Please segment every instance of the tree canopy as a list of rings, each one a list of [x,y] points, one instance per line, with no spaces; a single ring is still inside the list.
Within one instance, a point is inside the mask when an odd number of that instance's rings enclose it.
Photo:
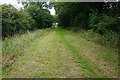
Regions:
[[[96,32],[100,33],[101,34],[106,33],[104,32],[109,31],[111,30],[118,33],[120,30],[120,26],[118,18],[120,15],[120,3],[103,3],[105,2],[101,3],[97,2],[98,3],[81,3],[75,2],[69,3],[71,2],[67,3],[63,2],[64,3],[55,3],[55,9],[58,16],[58,21],[59,25],[65,28],[72,27],[76,27],[80,29],[91,29],[91,28]]]
[[[44,2],[45,3],[40,2],[34,3],[36,2],[31,2],[27,3],[22,3],[25,4],[26,4],[24,8],[25,9],[21,9],[19,10],[14,7],[15,6],[9,5],[5,5],[7,4],[1,5],[0,6],[1,8],[2,6],[2,24],[3,28],[2,26],[3,29],[2,34],[3,34],[2,36],[4,37],[11,36],[17,33],[25,32],[27,30],[32,30],[37,29],[48,28],[52,26],[53,20],[53,16],[51,15],[49,9],[48,11],[49,6]]]

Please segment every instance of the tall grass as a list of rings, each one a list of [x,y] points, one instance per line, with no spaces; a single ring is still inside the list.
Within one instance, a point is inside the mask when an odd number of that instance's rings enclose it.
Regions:
[[[6,63],[6,59],[7,61],[9,57],[10,58],[11,55],[15,55],[18,56],[24,54],[27,50],[30,45],[32,45],[32,43],[36,40],[40,38],[51,30],[52,29],[49,28],[45,29],[41,29],[34,31],[30,32],[28,31],[25,33],[21,35],[22,34],[18,34],[13,37],[8,39],[9,38],[5,38],[5,40],[3,40],[2,45],[2,52],[3,60],[3,64]]]
[[[118,47],[119,41],[119,35],[117,33],[111,32],[106,32],[106,34],[101,35],[97,33],[93,32],[93,30],[87,30],[89,31],[81,30],[80,30],[76,33],[80,33],[78,34],[82,36],[81,37],[85,38],[89,41],[92,41],[101,45],[104,46],[109,47],[107,48],[112,48],[115,52],[119,52],[118,51],[119,45]]]

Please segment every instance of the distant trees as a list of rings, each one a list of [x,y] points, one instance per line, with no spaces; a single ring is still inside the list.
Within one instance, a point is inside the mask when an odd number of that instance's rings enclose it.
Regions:
[[[58,22],[60,26],[65,27],[63,28],[75,27],[78,29],[93,29],[94,32],[101,34],[105,34],[105,33],[110,31],[114,32],[118,34],[119,33],[120,35],[120,23],[119,25],[120,19],[120,3],[83,3],[75,2],[63,3],[65,2],[57,3],[52,3],[50,4],[49,5],[44,2],[23,2],[24,6],[24,9],[17,10],[16,8],[11,5],[0,5],[1,8],[2,6],[2,31],[3,37],[11,36],[15,34],[20,32],[24,32],[27,30],[31,30],[45,28],[51,27],[53,22],[57,23]],[[54,5],[56,12],[56,14],[53,19],[53,17],[48,9],[49,7],[50,9],[53,5],[54,4]]]
[[[53,16],[51,15],[49,10],[47,9],[42,8],[45,7],[49,8],[47,7],[49,6],[45,3],[35,2],[37,3],[33,2],[30,2],[30,7],[29,5],[26,9],[25,7],[26,12],[27,10],[34,21],[35,20],[37,24],[36,27],[37,28],[47,28],[52,26],[53,20]]]
[[[101,44],[111,45],[111,47],[118,48],[120,48],[120,17],[120,2],[108,3],[100,2],[102,3],[97,2],[93,3],[81,3],[77,2],[67,3],[62,2],[64,3],[55,3],[55,9],[58,16],[58,22],[60,27],[72,29],[74,31],[79,31],[81,29],[88,30],[88,33],[90,30],[92,34],[99,35],[101,36],[99,37],[96,36],[96,42],[99,42]]]
[[[81,3],[76,2],[72,3],[56,3],[55,6],[56,13],[58,14],[59,24],[60,26],[67,27],[75,26],[84,28],[87,27],[89,16],[89,9],[88,11],[89,7],[89,4],[87,3]]]
[[[55,3],[55,9],[57,13],[59,22],[59,25],[65,27],[63,28],[72,27],[77,27],[79,29],[92,29],[96,32],[100,33],[101,34],[105,34],[106,31],[110,31],[110,30],[118,33],[120,30],[120,26],[118,18],[120,15],[120,3],[103,3],[105,2],[101,3],[84,3],[74,2],[72,3]]]
[[[47,28],[52,26],[53,18],[53,17],[50,13],[48,9],[44,9],[43,6],[44,5],[45,7],[44,3],[26,3],[30,6],[25,6],[25,9],[21,9],[19,10],[14,7],[15,6],[9,5],[5,5],[7,4],[1,5],[0,6],[1,8],[2,6],[2,36],[3,38],[9,36],[11,36],[17,33],[25,32],[27,30],[32,30],[36,29]],[[47,5],[46,7],[48,7]]]

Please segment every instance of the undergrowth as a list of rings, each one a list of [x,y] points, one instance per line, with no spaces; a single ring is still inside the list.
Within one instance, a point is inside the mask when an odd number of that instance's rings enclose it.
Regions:
[[[71,28],[73,29],[69,29],[73,32],[76,32],[78,34],[82,37],[88,40],[88,41],[92,41],[103,46],[107,46],[105,47],[110,48],[114,50],[114,52],[118,53],[119,45],[119,34],[116,33],[111,31],[107,32],[106,33],[106,34],[101,35],[101,34],[93,32],[93,30],[92,29],[88,30],[83,30],[82,28],[82,30],[75,28]]]
[[[30,45],[32,45],[32,43],[36,40],[40,38],[51,30],[52,29],[48,28],[46,29],[41,29],[31,32],[28,31],[28,32],[22,35],[20,34],[18,34],[13,37],[8,39],[9,38],[5,38],[5,40],[3,40],[2,45],[2,52],[3,62],[3,66],[4,66],[12,64],[8,62],[15,57],[20,56],[25,53]]]

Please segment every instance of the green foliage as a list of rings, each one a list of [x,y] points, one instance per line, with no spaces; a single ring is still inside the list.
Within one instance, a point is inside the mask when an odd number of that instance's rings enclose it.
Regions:
[[[42,4],[38,3],[40,4],[35,3],[33,4],[32,4],[25,9],[25,10],[29,12],[29,13],[33,20],[34,19],[35,20],[37,24],[36,27],[37,28],[48,28],[52,26],[53,20],[53,16],[51,15],[49,10],[45,9],[43,9],[42,5],[44,4],[40,3]]]
[[[36,24],[34,20],[30,17],[28,13],[23,10],[22,9],[18,11],[18,10],[11,5],[1,5],[2,7],[2,35],[3,37],[12,36],[12,35],[21,31],[24,32],[27,30],[32,30],[34,25]]]
[[[87,18],[86,20],[87,16],[84,12],[80,12],[74,19],[74,23],[73,21],[74,26],[78,26],[81,30],[81,28],[86,28],[88,25],[88,20]]]
[[[54,22],[55,23],[59,22],[58,21],[58,15],[57,14],[53,16]]]
[[[77,3],[73,2],[75,3],[56,3],[55,8],[55,9],[57,12],[59,21],[58,21],[60,26],[68,27],[73,26],[78,26],[79,28],[83,28],[87,27],[88,18],[88,14],[87,14],[89,10],[88,11],[89,7],[89,4],[87,3]]]
[[[114,17],[103,14],[98,14],[98,13],[94,11],[94,12],[90,14],[90,26],[93,30],[94,31],[101,34],[106,34],[106,33],[111,31],[118,32],[120,31],[120,26],[119,28],[118,20],[117,16]]]
[[[120,26],[118,18],[120,15],[119,13],[120,11],[119,7],[120,5],[119,3],[78,3],[74,2],[72,3],[56,3],[55,5],[55,9],[58,16],[59,21],[58,21],[60,26],[68,27],[72,26],[73,27],[77,27],[81,29],[88,29],[93,28],[94,31],[99,33],[101,34],[105,34],[106,31],[110,31],[111,30],[118,33],[120,29],[120,27],[118,26]]]
[[[1,8],[2,6],[2,34],[3,40],[5,37],[12,36],[15,34],[19,33],[23,33],[27,30],[31,30],[43,28],[47,28],[52,27],[53,20],[53,16],[51,15],[49,10],[47,9],[43,9],[43,7],[48,7],[46,8],[50,7],[44,3],[40,3],[38,2],[36,3],[32,2],[30,3],[26,3],[25,9],[21,9],[19,10],[14,7],[15,6],[9,5],[5,5],[7,4],[1,5],[0,6]],[[31,6],[28,6],[29,5]]]
[[[98,43],[103,45],[107,45],[108,47],[117,48],[118,50],[119,44],[118,46],[119,42],[119,36],[120,32],[119,34],[120,28],[120,24],[119,23],[118,16],[116,15],[113,16],[105,14],[100,14],[97,12],[93,10],[93,12],[89,15],[90,17],[89,16],[90,21],[89,25],[93,31],[94,32],[96,32],[90,36],[92,37],[96,37],[96,39],[94,41]],[[93,36],[96,34],[97,32],[97,36]]]
[[[97,42],[103,45],[112,46],[110,47],[118,48],[120,44],[119,45],[120,25],[120,19],[117,18],[120,17],[120,3],[80,3],[74,2],[72,3],[56,3],[55,5],[55,9],[57,13],[58,17],[59,21],[58,19],[59,26],[61,26],[61,27],[73,30],[75,32],[80,31],[78,30],[83,29],[87,30],[92,29],[94,33],[94,34],[98,34],[101,36],[96,36],[97,40],[94,40]],[[93,37],[92,35],[91,37]]]

